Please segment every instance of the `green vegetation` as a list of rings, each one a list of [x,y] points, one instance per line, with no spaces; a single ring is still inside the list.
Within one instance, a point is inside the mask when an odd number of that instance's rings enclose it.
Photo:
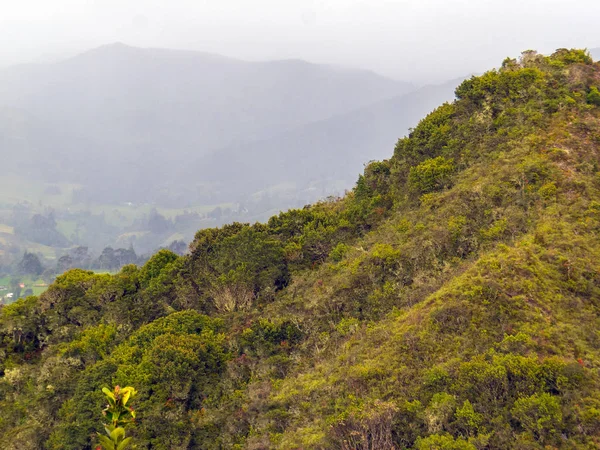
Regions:
[[[421,193],[427,193],[444,189],[448,184],[454,169],[453,159],[448,159],[441,156],[428,159],[410,169],[409,178],[410,185],[416,190]]]
[[[562,49],[547,57],[528,51],[518,60],[506,59],[501,68],[465,81],[456,89],[457,100],[430,113],[406,138],[400,139],[390,160],[370,163],[349,195],[273,216],[266,224],[234,224],[198,231],[185,257],[162,249],[140,267],[128,264],[112,276],[74,268],[62,275],[39,297],[32,296],[3,307],[0,316],[0,447],[10,449],[92,449],[101,430],[96,416],[104,401],[102,386],[136,386],[136,426],[126,431],[139,448],[424,449],[598,449],[600,432],[600,238],[600,109],[589,96],[600,80],[600,67],[583,51]]]
[[[125,426],[134,421],[136,415],[133,408],[127,406],[129,399],[135,396],[137,392],[134,388],[130,387],[121,388],[117,385],[112,392],[105,386],[102,390],[108,402],[107,407],[102,411],[108,422],[104,427],[106,435],[99,433],[98,438],[104,450],[124,450],[132,446],[132,437],[125,437]]]
[[[600,92],[597,87],[593,86],[594,87],[591,87],[589,92],[587,96],[587,99],[588,103],[598,106],[600,106]]]

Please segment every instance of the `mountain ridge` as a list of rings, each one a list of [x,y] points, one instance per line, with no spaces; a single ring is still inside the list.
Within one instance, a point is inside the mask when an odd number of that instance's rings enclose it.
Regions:
[[[43,295],[22,300],[1,309],[0,445],[8,449],[93,449],[105,400],[100,389],[109,386],[133,386],[139,391],[133,402],[138,420],[126,430],[138,445],[155,448],[348,449],[484,450],[570,448],[583,450],[600,446],[600,342],[600,178],[600,65],[581,50],[560,49],[548,57],[528,50],[518,59],[506,59],[500,68],[463,81],[456,89],[456,101],[440,105],[397,143],[390,159],[369,163],[348,195],[275,215],[267,223],[233,224],[198,231],[185,257],[162,249],[142,267],[127,266],[114,276],[75,269],[64,273]]]

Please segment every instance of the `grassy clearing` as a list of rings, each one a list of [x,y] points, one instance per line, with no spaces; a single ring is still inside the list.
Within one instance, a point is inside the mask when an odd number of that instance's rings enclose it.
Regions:
[[[77,221],[73,220],[69,221],[62,220],[58,220],[57,223],[57,227],[56,227],[58,231],[68,238],[69,238],[76,232],[77,226]]]
[[[14,234],[14,228],[8,225],[4,224],[0,224],[0,233],[13,234]]]
[[[16,174],[4,174],[0,180],[0,205],[11,206],[18,203],[29,203],[33,205],[41,204],[45,206],[56,208],[64,207],[70,205],[72,198],[72,192],[80,186],[75,184],[67,183],[63,183],[49,184],[39,180],[32,179]]]
[[[233,203],[224,203],[213,205],[200,205],[187,208],[166,208],[156,207],[152,205],[114,205],[110,204],[94,205],[88,208],[93,214],[105,214],[105,219],[110,225],[119,226],[130,225],[137,219],[150,213],[154,208],[160,214],[169,219],[173,219],[177,216],[186,213],[206,214],[218,207],[224,209],[229,208],[233,208],[237,205]],[[73,209],[77,210],[77,207],[74,207]]]
[[[14,298],[10,299],[5,296],[10,293],[15,291],[10,285],[15,281],[17,281],[25,286],[21,290],[21,296],[24,296],[25,291],[29,289],[33,290],[33,295],[38,296],[45,292],[48,288],[48,284],[43,280],[30,277],[21,277],[5,276],[0,279],[0,286],[6,287],[6,289],[0,290],[0,303],[11,303],[17,300]]]

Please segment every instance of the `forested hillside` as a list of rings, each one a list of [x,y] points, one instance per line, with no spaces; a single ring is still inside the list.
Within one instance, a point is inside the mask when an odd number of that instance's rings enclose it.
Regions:
[[[141,449],[405,449],[433,450],[593,448],[600,447],[600,167],[600,66],[584,51],[562,49],[547,57],[528,50],[518,59],[506,59],[498,69],[464,81],[456,89],[456,102],[442,104],[397,144],[390,159],[369,164],[349,195],[277,215],[264,224],[234,224],[198,231],[186,257],[162,249],[142,267],[127,266],[114,276],[71,269],[44,293],[1,308],[0,448],[7,449],[95,449],[104,401],[101,387],[134,386],[139,392],[132,402],[138,416],[127,432]]]

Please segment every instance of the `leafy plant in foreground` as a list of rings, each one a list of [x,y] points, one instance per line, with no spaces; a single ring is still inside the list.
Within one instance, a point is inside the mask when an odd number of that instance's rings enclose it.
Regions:
[[[97,434],[103,450],[122,450],[130,448],[132,437],[125,437],[125,426],[135,421],[135,412],[133,408],[126,406],[130,398],[136,395],[137,391],[132,387],[121,388],[117,385],[112,392],[106,387],[102,389],[108,401],[107,407],[103,410],[103,414],[107,419],[109,423],[104,425],[106,436],[100,433]]]

